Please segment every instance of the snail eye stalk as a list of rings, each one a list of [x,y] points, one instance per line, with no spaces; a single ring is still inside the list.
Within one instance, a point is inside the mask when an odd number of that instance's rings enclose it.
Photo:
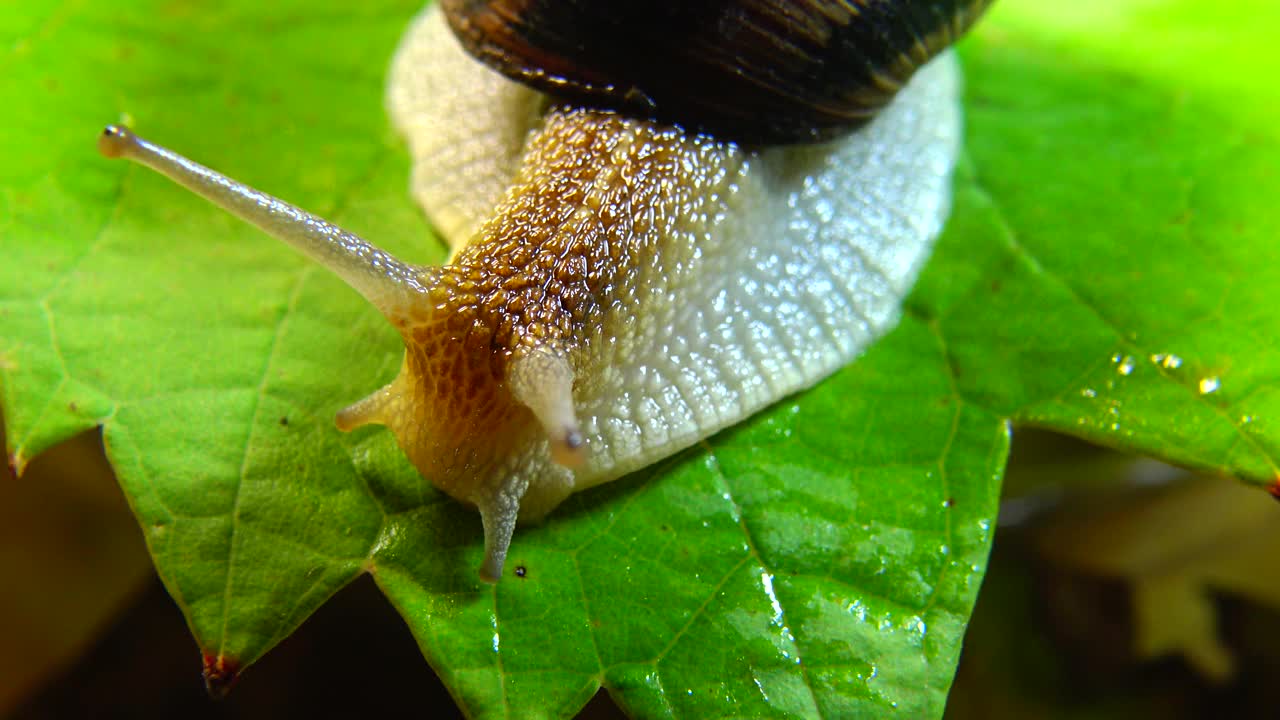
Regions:
[[[107,158],[124,158],[150,168],[216,205],[293,247],[338,275],[385,314],[397,313],[415,296],[425,291],[422,281],[423,269],[401,261],[360,237],[291,204],[232,179],[166,148],[148,141],[121,125],[108,125],[98,139],[98,151]]]

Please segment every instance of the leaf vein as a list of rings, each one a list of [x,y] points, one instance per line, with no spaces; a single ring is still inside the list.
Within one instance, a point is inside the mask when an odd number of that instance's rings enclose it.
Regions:
[[[315,265],[308,265],[299,272],[289,298],[277,321],[262,370],[246,435],[238,480],[232,503],[229,532],[227,568],[222,603],[223,616],[220,633],[218,656],[224,657],[230,619],[230,602],[233,591],[236,557],[236,538],[246,477],[250,462],[263,399],[266,395],[267,386],[289,322],[295,316],[302,289],[314,271]]]

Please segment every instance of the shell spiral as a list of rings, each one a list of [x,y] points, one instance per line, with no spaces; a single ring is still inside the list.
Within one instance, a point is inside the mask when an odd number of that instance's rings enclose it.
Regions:
[[[609,0],[441,0],[451,26],[467,51],[490,67],[515,80],[574,103],[609,108],[677,124],[741,143],[768,145],[829,140],[867,121],[890,101],[917,69],[956,40],[980,17],[992,0]]]

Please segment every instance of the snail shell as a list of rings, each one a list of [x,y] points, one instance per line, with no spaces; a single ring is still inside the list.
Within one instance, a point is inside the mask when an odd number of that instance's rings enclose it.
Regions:
[[[915,70],[963,34],[992,0],[687,0],[683,2],[635,0],[441,0],[450,25],[469,54],[514,80],[576,103],[610,108],[666,121],[742,143],[775,144],[828,140],[868,120],[889,102]]]
[[[878,105],[889,104],[861,128],[830,143],[750,149],[732,140],[609,109],[561,103],[491,71],[462,49],[437,6],[416,18],[397,51],[389,78],[388,105],[414,156],[413,193],[453,248],[450,261],[439,268],[406,264],[347,231],[113,126],[98,141],[102,153],[144,163],[304,252],[342,277],[381,311],[401,334],[406,348],[401,372],[390,384],[337,414],[339,429],[385,424],[422,475],[445,492],[480,509],[486,538],[482,578],[499,578],[516,521],[538,520],[574,492],[601,484],[671,454],[834,372],[889,329],[948,212],[950,176],[959,143],[958,71],[949,55],[926,64],[891,102],[888,95],[944,40],[954,36],[986,3],[863,2],[846,3],[743,4],[721,20],[747,19],[741,34],[806,22],[794,12],[818,11],[802,37],[873,37],[882,41],[853,68],[864,90],[837,89],[833,97],[859,101],[839,110],[802,84],[807,110],[819,109],[811,133],[789,133],[788,140],[828,136],[835,116],[860,121]],[[554,53],[546,71],[520,70],[572,95],[642,97],[654,116],[666,117],[685,108],[645,75],[594,79],[569,73],[571,61]],[[452,0],[464,39],[491,25],[501,7],[557,14],[554,2],[487,3]],[[799,122],[785,111],[739,137],[755,139]],[[667,20],[719,6],[703,2],[654,11]],[[780,108],[791,87],[776,79],[761,86]],[[706,129],[738,120],[715,112],[687,122]],[[637,8],[610,3],[606,14],[634,19]],[[731,94],[708,92],[707,108],[723,108]],[[519,43],[498,36],[500,47],[529,47],[527,30]],[[817,84],[835,71],[818,65]]]

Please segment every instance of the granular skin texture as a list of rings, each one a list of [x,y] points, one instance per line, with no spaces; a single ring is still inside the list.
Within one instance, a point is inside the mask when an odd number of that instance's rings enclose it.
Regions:
[[[533,444],[541,430],[531,412],[509,392],[508,373],[512,362],[539,349],[567,359],[575,378],[586,378],[618,349],[604,340],[624,336],[631,313],[654,311],[653,301],[671,299],[682,279],[681,272],[663,273],[663,267],[686,266],[696,250],[687,241],[724,213],[724,199],[733,193],[733,179],[745,169],[745,157],[736,147],[654,123],[581,108],[553,108],[533,139],[514,183],[492,219],[441,268],[424,269],[425,308],[406,308],[393,318],[407,345],[404,369],[394,385],[397,397],[378,420],[391,426],[418,469],[452,495],[471,495],[463,484],[508,473],[513,440]],[[587,382],[580,380],[573,388],[576,396]]]

